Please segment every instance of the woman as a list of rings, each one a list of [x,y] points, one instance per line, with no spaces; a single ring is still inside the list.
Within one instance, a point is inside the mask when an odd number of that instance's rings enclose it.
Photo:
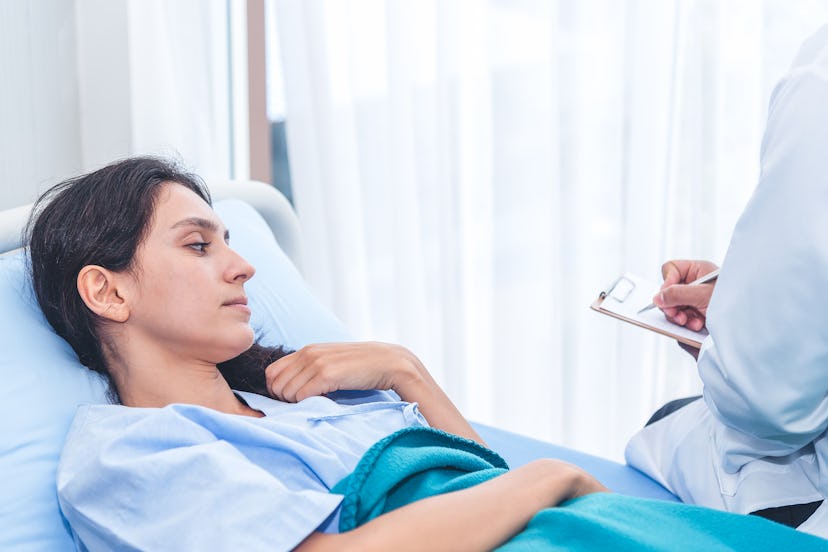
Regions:
[[[244,285],[256,270],[229,247],[229,234],[210,207],[208,193],[199,179],[155,158],[129,159],[59,185],[39,199],[30,227],[31,266],[36,296],[49,322],[73,347],[84,364],[111,379],[112,393],[122,404],[84,407],[79,411],[65,449],[58,475],[61,505],[79,539],[89,548],[176,548],[179,542],[193,549],[218,547],[216,532],[236,544],[283,549],[344,549],[348,544],[416,542],[429,549],[457,548],[458,541],[478,549],[490,549],[523,527],[538,510],[574,496],[604,488],[580,469],[549,460],[536,462],[476,488],[421,501],[380,518],[348,534],[326,534],[317,530],[336,530],[332,516],[341,499],[327,490],[351,472],[370,444],[401,428],[425,424],[481,441],[411,352],[385,344],[318,345],[281,358],[268,368],[270,387],[280,402],[250,393],[234,393],[217,367],[226,361],[237,370],[263,370],[244,363],[267,357],[269,352],[254,348]],[[367,394],[368,402],[356,405],[339,404],[321,396],[338,389],[394,389],[405,402],[392,402]],[[490,519],[507,502],[509,515],[476,530],[472,541],[456,511],[460,503],[468,520]],[[279,470],[268,489],[244,472],[269,469],[268,462]],[[215,527],[215,520],[234,519],[232,531]],[[339,415],[340,422],[307,422]],[[484,493],[498,500],[473,500]],[[184,522],[175,513],[191,511]],[[433,535],[439,542],[423,541]]]
[[[78,410],[62,455],[57,477],[59,501],[81,549],[225,549],[332,550],[355,549],[489,550],[505,542],[508,549],[596,548],[637,549],[643,546],[675,547],[688,538],[705,549],[741,544],[772,548],[782,543],[817,550],[824,542],[759,519],[608,494],[600,483],[577,467],[552,460],[539,460],[508,472],[498,456],[478,444],[480,439],[413,355],[400,347],[381,344],[318,344],[290,354],[254,346],[244,286],[256,270],[229,247],[229,234],[210,207],[208,193],[198,179],[159,159],[136,157],[58,185],[37,202],[29,229],[33,287],[47,319],[87,366],[109,378],[117,404],[84,406]],[[231,388],[220,370],[258,386],[266,364],[268,387],[277,399]],[[335,401],[325,396],[343,389],[362,390]],[[392,389],[403,399],[399,402],[371,389]],[[585,494],[561,508],[550,507]],[[647,540],[660,534],[659,545]]]

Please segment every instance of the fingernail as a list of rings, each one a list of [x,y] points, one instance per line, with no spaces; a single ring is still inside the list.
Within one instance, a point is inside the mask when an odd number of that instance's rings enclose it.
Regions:
[[[654,297],[653,301],[657,306],[662,307],[664,304],[664,300],[663,293],[660,293]]]

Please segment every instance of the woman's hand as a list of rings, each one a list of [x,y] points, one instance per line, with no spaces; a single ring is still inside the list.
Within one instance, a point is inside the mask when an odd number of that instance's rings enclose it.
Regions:
[[[596,492],[610,492],[608,488],[598,481],[595,477],[574,464],[554,459],[540,459],[529,463],[517,469],[534,470],[537,474],[533,476],[539,484],[546,483],[542,487],[547,488],[549,503],[544,507],[551,507],[556,506],[568,500]]]
[[[598,492],[611,492],[611,490],[605,486],[591,474],[576,466],[572,467],[580,473],[576,478],[577,482],[575,490],[570,498],[574,498]]]
[[[672,260],[665,263],[662,267],[662,273],[664,280],[659,293],[654,297],[653,302],[662,310],[669,321],[699,332],[706,325],[706,312],[715,286],[715,282],[692,286],[686,285],[718,268],[714,263],[707,261]]]
[[[366,390],[373,389],[394,390],[404,401],[418,403],[420,411],[432,427],[485,444],[476,432],[434,380],[420,360],[410,350],[398,345],[373,342],[335,343],[309,345],[276,361],[267,367],[265,374],[268,389],[275,398],[288,402],[297,402],[309,397],[321,395],[339,390]]]
[[[272,396],[287,402],[298,402],[308,397],[321,395],[340,390],[367,390],[372,389],[393,390],[402,396],[400,392],[406,385],[420,377],[421,363],[409,350],[397,345],[373,342],[355,343],[330,343],[309,345],[294,353],[285,356],[268,366],[265,373],[268,388]]]

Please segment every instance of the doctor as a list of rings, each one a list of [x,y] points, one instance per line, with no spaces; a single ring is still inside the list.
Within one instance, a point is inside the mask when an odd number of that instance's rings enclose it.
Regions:
[[[718,281],[713,285],[687,287],[684,283],[715,268],[715,264],[693,261],[670,261],[662,268],[666,283],[654,300],[669,319],[697,330],[706,324],[710,334],[698,355],[698,370],[704,384],[703,398],[673,405],[678,407],[653,421],[631,439],[625,452],[628,462],[666,486],[685,501],[740,513],[755,513],[828,539],[828,352],[828,24],[803,44],[788,74],[774,87],[762,146],[760,180],[752,198],[736,226]]]

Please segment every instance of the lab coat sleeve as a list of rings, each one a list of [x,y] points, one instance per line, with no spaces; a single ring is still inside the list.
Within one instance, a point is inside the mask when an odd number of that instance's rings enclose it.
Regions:
[[[312,532],[336,510],[342,496],[317,491],[290,489],[269,473],[249,461],[240,451],[223,440],[171,447],[163,446],[155,432],[149,438],[130,428],[127,435],[85,452],[83,444],[64,453],[58,473],[58,495],[61,508],[72,528],[80,549],[101,550],[291,550]]]
[[[760,183],[735,229],[708,312],[709,337],[702,350],[698,365],[707,404],[731,434],[724,441],[738,444],[728,451],[731,471],[752,457],[785,455],[800,449],[825,431],[828,424],[828,77],[812,66],[793,73],[775,88],[762,147]]]

